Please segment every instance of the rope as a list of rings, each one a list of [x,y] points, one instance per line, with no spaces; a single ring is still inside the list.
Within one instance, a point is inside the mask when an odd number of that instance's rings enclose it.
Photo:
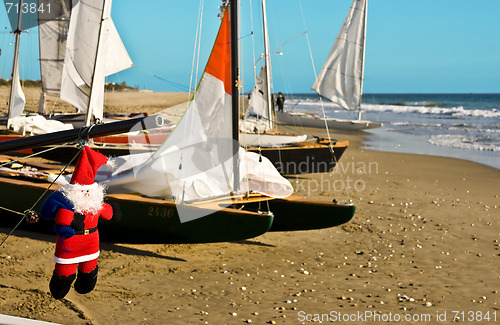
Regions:
[[[154,73],[148,71],[142,68],[138,67],[134,65],[134,68],[145,74],[149,75],[157,79],[175,87],[183,91],[191,91],[190,87],[187,86],[167,79]]]
[[[71,143],[69,142],[64,144],[63,144],[43,150],[39,152],[26,156],[24,156],[18,159],[12,160],[8,162],[1,164],[0,167],[5,167],[3,166],[9,165],[13,163],[21,161],[21,160],[37,156],[44,153],[54,150],[63,146],[69,145]]]
[[[28,213],[34,209],[36,205],[37,205],[59,178],[65,171],[69,165],[73,162],[83,149],[83,145],[82,147],[80,144],[78,152],[75,155],[70,161],[61,171],[39,198],[36,201],[31,207],[31,208],[26,210],[24,214],[18,212],[12,211],[12,212],[23,215],[23,216],[20,220],[16,225],[4,239],[0,245],[0,247],[4,244],[6,240],[10,237],[19,226],[26,218]],[[85,129],[87,129],[90,131],[93,125],[90,127]],[[9,209],[1,208],[7,210]]]
[[[25,216],[24,215],[24,214],[20,212],[16,211],[3,207],[0,206],[0,209],[13,213],[21,215]]]
[[[294,39],[298,38],[307,34],[307,31],[304,32],[296,36],[291,38],[286,41],[280,46],[278,48],[273,54],[274,55],[281,53],[278,51],[283,47],[289,42]]]

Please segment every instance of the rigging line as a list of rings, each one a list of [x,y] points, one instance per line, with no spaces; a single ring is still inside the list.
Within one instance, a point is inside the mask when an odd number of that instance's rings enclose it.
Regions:
[[[154,73],[148,71],[140,67],[134,65],[135,68],[144,73],[167,83],[184,91],[189,91],[190,89],[188,86],[166,79]]]
[[[320,95],[319,97],[320,107],[321,107],[321,111],[323,114],[323,119],[325,123],[326,134],[329,140],[330,148],[331,153],[332,151],[332,156],[335,157],[335,155],[333,152],[333,146],[330,134],[330,129],[328,128],[328,124],[326,118],[325,107],[323,101],[323,100]],[[311,57],[311,61],[314,73],[314,77],[315,81],[318,77],[318,75],[316,72],[316,67],[314,64],[314,59],[312,54],[311,43],[309,39],[309,35],[307,34],[306,33],[307,44],[309,48],[309,54]],[[302,9],[302,4],[300,0],[299,0],[300,12],[302,16],[302,21],[304,25],[304,28],[307,32],[306,21],[304,17],[304,12]],[[343,180],[343,175],[342,178]]]
[[[251,31],[251,32],[244,36],[240,37],[237,38],[236,41],[240,41],[244,39],[253,35],[253,31]],[[227,45],[232,43],[233,42],[229,41],[225,43],[217,43],[217,45]]]
[[[189,86],[188,99],[191,99],[192,101],[188,101],[186,110],[183,117],[187,114],[192,102],[194,102],[195,93],[199,85],[200,80],[198,78],[200,59],[201,42],[203,21],[204,7],[204,0],[200,0],[198,14],[197,25],[194,46],[193,51],[193,55]],[[189,138],[191,143],[194,135],[193,133],[187,134],[190,128],[183,127],[184,138]],[[194,125],[195,114],[190,114],[190,120],[186,120],[186,125]],[[183,155],[181,155],[181,162],[182,164]],[[196,63],[196,69],[194,68]],[[193,96],[190,95],[193,93]]]
[[[55,183],[59,178],[71,164],[79,155],[83,149],[85,147],[81,146],[80,147],[79,149],[73,158],[70,161],[61,171],[48,187],[44,192],[37,200],[28,211],[31,210],[35,209],[34,208],[40,201]]]
[[[295,39],[305,35],[307,34],[307,31],[306,31],[302,33],[289,39],[286,41],[280,46],[278,48],[273,54],[273,55],[281,53],[278,51],[283,47],[289,42]]]
[[[63,146],[64,146],[68,145],[74,142],[67,142],[67,143],[52,147],[49,148],[33,154],[19,158],[19,159],[14,160],[1,164],[0,167],[3,167],[10,164],[21,161],[21,160],[37,156],[50,151],[53,150],[57,149]]]
[[[189,85],[188,90],[188,99],[187,106],[186,110],[178,124],[179,125],[186,116],[191,105],[190,104],[189,98],[191,98],[191,92],[196,93],[199,64],[199,55],[201,44],[201,38],[202,24],[203,14],[204,0],[200,0],[199,5],[197,22],[194,45],[193,51],[192,62]],[[179,168],[178,166],[179,173],[182,172],[184,158],[184,154],[182,152],[179,159]],[[194,134],[186,134],[189,128],[183,127],[182,130],[184,134],[184,138],[190,138],[190,143]],[[183,182],[181,198],[181,203],[184,203],[185,191],[185,182]],[[190,123],[190,125],[193,125],[194,117],[191,113],[191,120],[185,123]],[[195,74],[194,83],[194,88],[193,85],[193,77]],[[194,103],[194,94],[192,100]],[[195,60],[196,62],[196,71],[195,68]],[[174,199],[178,201],[178,198]],[[187,121],[187,118],[184,120]]]
[[[254,31],[253,12],[253,8],[252,10],[253,5],[252,0],[250,0],[250,12],[251,30],[251,34],[252,48],[253,58],[253,62],[255,62],[253,69],[254,71],[254,80],[256,80],[256,62],[255,43]]]
[[[197,87],[198,78],[199,70],[200,56],[201,44],[203,20],[204,4],[204,0],[201,0],[200,4],[199,21],[199,28],[197,31],[197,38],[198,44],[197,44],[196,65],[195,79],[194,81],[195,83],[195,90]]]
[[[25,216],[24,215],[24,214],[20,212],[16,211],[0,206],[0,209],[16,214]]]
[[[313,57],[310,41],[309,37],[307,33],[307,29],[305,21],[305,19],[302,7],[301,0],[298,0],[300,8],[303,24],[306,31],[306,37],[312,65],[314,74],[315,80],[317,79],[317,74]],[[326,118],[326,115],[324,107],[324,103],[321,97],[322,96],[319,97],[320,101],[320,105],[323,116],[324,121],[325,123],[325,127],[327,134],[327,136],[330,142],[330,149],[333,153],[333,146],[331,140],[330,132]]]
[[[65,166],[57,176],[42,194],[31,207],[31,208],[26,210],[23,216],[13,229],[10,232],[3,240],[1,244],[0,242],[0,248],[5,242],[14,232],[25,219],[27,215],[28,212],[33,210],[35,206],[36,206],[49,190],[52,186],[57,180],[64,172],[67,168],[78,156],[83,149],[83,146],[80,146],[79,150],[66,166]]]

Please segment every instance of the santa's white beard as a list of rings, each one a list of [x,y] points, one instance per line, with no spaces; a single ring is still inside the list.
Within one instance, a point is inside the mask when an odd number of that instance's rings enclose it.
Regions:
[[[96,213],[100,211],[102,207],[105,194],[105,187],[99,184],[95,187],[87,190],[83,190],[71,189],[65,186],[58,188],[63,194],[70,202],[73,205],[75,212],[82,213],[88,213],[92,214]]]

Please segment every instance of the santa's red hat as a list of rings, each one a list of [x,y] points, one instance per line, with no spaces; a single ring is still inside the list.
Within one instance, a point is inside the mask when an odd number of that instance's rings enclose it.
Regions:
[[[100,167],[108,162],[108,158],[102,154],[97,152],[93,150],[86,145],[80,155],[73,174],[69,185],[68,185],[71,189],[78,190],[84,190],[93,188],[98,185],[94,181],[97,171]]]

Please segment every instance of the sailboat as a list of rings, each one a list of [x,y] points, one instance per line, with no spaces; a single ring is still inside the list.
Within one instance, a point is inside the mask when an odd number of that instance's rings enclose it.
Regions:
[[[53,88],[58,75],[57,67],[62,66],[62,62],[57,58],[58,54],[65,49],[61,47],[58,48],[53,46],[53,40],[46,37],[49,30],[61,33],[64,25],[69,23],[68,17],[71,10],[71,0],[51,1],[50,5],[48,1],[40,0],[38,8],[45,8],[38,14],[34,14],[20,9],[17,13],[17,17],[11,14],[10,18],[13,29],[15,36],[11,91],[9,101],[8,113],[6,117],[0,117],[1,124],[6,124],[7,128],[0,137],[0,141],[6,140],[29,134],[39,134],[61,130],[71,129],[72,125],[66,125],[58,121],[48,120],[43,115],[32,114],[24,115],[25,101],[24,94],[19,81],[19,49],[22,30],[32,28],[38,23],[40,34],[44,40],[40,42],[40,53],[46,52],[50,48],[53,56],[57,56],[54,60],[41,56],[40,58],[42,74],[47,75],[47,80],[49,87]],[[14,4],[16,8],[23,8],[24,1],[20,0],[18,4]],[[58,35],[58,39],[62,39],[67,36]],[[33,18],[38,16],[38,20]]]
[[[348,146],[349,142],[314,138],[307,139],[307,134],[288,134],[276,131],[271,101],[270,77],[271,73],[271,66],[267,32],[266,13],[265,1],[262,1],[265,59],[265,63],[256,79],[256,84],[250,99],[250,106],[247,110],[247,116],[244,120],[240,120],[240,129],[239,142],[248,151],[259,153],[268,158],[282,174],[296,174],[330,172],[335,166]],[[130,150],[136,152],[147,152],[159,147],[171,133],[163,131],[155,134],[140,135],[134,140],[130,139],[130,142],[134,141],[135,145],[130,147],[116,144],[116,138],[97,139],[93,149],[107,155],[119,156],[128,154]],[[44,154],[49,159],[69,159],[77,150],[73,148],[66,148],[65,153],[61,154],[59,149],[56,154],[52,153]],[[252,121],[253,116],[258,118]]]
[[[77,108],[78,114],[64,114],[53,116],[35,115],[21,116],[24,106],[16,105],[19,96],[15,96],[18,87],[13,86],[9,109],[9,127],[19,133],[40,134],[83,125],[90,125],[92,119],[103,120],[104,87],[105,77],[133,66],[132,62],[121,40],[110,16],[111,0],[74,1],[70,0],[50,1],[51,10],[38,13],[38,21],[40,42],[40,64],[42,88],[39,111],[43,113],[44,109],[44,99],[47,93],[54,94]],[[18,26],[16,32],[16,42],[14,58],[13,78],[18,77],[18,71],[19,35],[21,31],[23,11],[19,11]],[[42,6],[48,1],[40,1]]]
[[[111,0],[97,0],[75,2],[71,0],[50,1],[51,11],[41,12],[38,16],[38,23],[40,42],[40,65],[42,85],[42,92],[40,100],[39,111],[44,111],[44,101],[46,94],[55,95],[76,107],[79,112],[74,114],[70,113],[51,115],[37,115],[19,116],[16,121],[15,133],[9,133],[1,136],[0,140],[7,140],[30,134],[40,134],[57,131],[51,125],[62,125],[66,129],[86,125],[90,125],[92,120],[109,122],[114,120],[104,118],[103,110],[105,77],[133,66],[132,62],[123,44],[110,16]],[[130,152],[129,139],[128,135],[106,137],[110,141],[115,141],[107,148],[113,148],[122,155]],[[45,157],[51,159],[62,160],[72,156],[77,150],[74,145],[47,152]],[[132,151],[141,149],[135,147]],[[136,113],[130,116],[137,117]]]
[[[293,189],[288,181],[284,179],[266,158],[242,149],[238,141],[239,104],[237,83],[238,77],[238,36],[237,5],[222,6],[223,14],[220,29],[197,91],[187,111],[173,133],[161,147],[151,155],[133,155],[117,158],[115,167],[106,166],[98,172],[98,180],[108,185],[108,200],[119,204],[123,213],[120,223],[103,228],[101,234],[103,238],[118,238],[122,240],[172,242],[202,242],[229,241],[254,237],[270,230],[302,230],[332,227],[349,221],[354,216],[355,208],[352,204],[313,201],[291,196]],[[0,189],[7,194],[2,198],[2,206],[8,204],[9,209],[23,209],[27,203],[39,196],[47,186],[38,179],[28,179],[0,177]],[[58,181],[63,182],[71,175],[66,175]],[[48,169],[39,164],[39,170]]]
[[[255,86],[252,91],[245,117],[240,125],[242,145],[249,151],[259,152],[272,161],[282,174],[296,174],[330,172],[334,167],[348,146],[348,142],[325,139],[312,138],[307,140],[307,134],[286,134],[276,131],[276,125],[271,94],[271,57],[269,49],[269,41],[267,24],[266,1],[262,0],[263,33],[264,39],[264,52],[263,57],[265,62],[256,78]]]
[[[326,123],[329,128],[340,130],[355,130],[376,128],[381,126],[381,122],[374,122],[361,119],[361,105],[363,81],[366,35],[367,7],[367,0],[354,0],[349,12],[320,73],[312,87],[320,95],[348,110],[358,110],[358,119],[353,120],[329,118],[325,119],[316,115],[296,112],[277,112],[277,117],[280,122],[292,125],[307,127],[317,127],[324,128]]]

